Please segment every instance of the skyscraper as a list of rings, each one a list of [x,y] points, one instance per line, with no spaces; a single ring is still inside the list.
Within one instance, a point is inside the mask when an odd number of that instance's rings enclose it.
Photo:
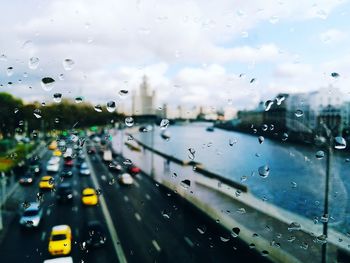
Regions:
[[[155,114],[154,106],[155,98],[155,91],[151,91],[148,82],[148,78],[144,74],[142,82],[139,88],[139,92],[135,91],[132,97],[132,111],[133,115],[151,115]]]

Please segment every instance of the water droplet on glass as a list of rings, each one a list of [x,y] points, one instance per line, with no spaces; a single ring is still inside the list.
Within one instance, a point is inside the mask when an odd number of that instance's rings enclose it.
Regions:
[[[232,146],[238,142],[238,140],[236,139],[229,139],[229,145]]]
[[[14,111],[15,115],[19,110],[18,108],[15,108]]]
[[[339,136],[335,137],[335,144],[334,148],[337,149],[345,149],[346,147],[346,141],[343,137]]]
[[[290,242],[291,242],[295,241],[296,237],[295,236],[292,236],[288,237],[287,241]]]
[[[0,57],[0,61],[7,61],[7,56],[5,54],[1,54]]]
[[[253,78],[250,80],[250,84],[254,83],[256,80],[257,79]]]
[[[29,208],[31,205],[28,201],[24,201],[22,204],[22,207],[25,209]]]
[[[282,104],[281,103],[285,100],[285,96],[281,95],[280,95],[276,97],[276,103],[278,106]]]
[[[107,111],[112,113],[113,112],[114,112],[116,108],[116,103],[114,101],[110,101],[108,102],[107,103]]]
[[[270,100],[267,100],[265,103],[265,111],[269,111],[274,102]]]
[[[321,151],[317,151],[315,156],[316,156],[317,159],[321,159],[324,158],[325,154],[324,151],[320,150]]]
[[[59,118],[55,118],[54,122],[57,124],[58,122],[59,124]]]
[[[34,113],[34,116],[38,119],[42,117],[40,109],[35,109],[33,115]]]
[[[283,133],[282,136],[282,141],[286,141],[288,139],[289,135],[287,133]]]
[[[231,239],[230,238],[229,236],[225,237],[227,236],[220,236],[220,240],[223,242],[227,242]]]
[[[127,93],[130,91],[123,89],[121,90],[120,90],[118,94],[119,94],[120,97],[124,97],[129,94]]]
[[[100,104],[98,104],[94,106],[94,110],[97,112],[102,112],[102,108]]]
[[[270,23],[272,24],[276,24],[279,20],[280,19],[276,16],[271,16],[269,20]]]
[[[57,103],[60,103],[62,99],[62,94],[60,93],[54,93],[53,96],[53,101]]]
[[[125,125],[129,127],[132,127],[134,124],[134,119],[131,117],[126,117],[125,120]]]
[[[123,162],[124,165],[128,165],[131,166],[132,165],[132,161],[129,159],[125,159]]]
[[[195,152],[196,152],[194,148],[190,148],[188,149],[189,153],[189,156],[188,154],[189,159],[194,160],[195,156]]]
[[[319,244],[323,244],[327,243],[327,239],[326,235],[320,234],[322,235],[317,236],[315,241],[317,241],[315,242]]]
[[[259,136],[258,139],[258,141],[261,145],[264,141],[264,137],[263,136]]]
[[[301,225],[297,222],[294,222],[290,223],[288,227],[288,231],[292,232],[293,231],[297,231],[301,230]]]
[[[55,80],[53,78],[49,77],[44,77],[43,79],[42,77],[41,84],[42,88],[46,91],[48,91],[52,90],[53,86],[54,86]]]
[[[187,179],[186,179],[182,181],[181,182],[180,184],[183,188],[188,189],[191,185],[191,181]]]
[[[64,74],[60,74],[59,77],[60,80],[64,80]]]
[[[336,72],[332,72],[331,75],[331,77],[336,78],[340,77],[340,74]]]
[[[308,243],[304,242],[302,242],[302,245],[301,243],[300,248],[307,250],[308,248]]]
[[[246,212],[245,208],[239,208],[238,210],[237,208],[237,213],[241,214],[245,214]]]
[[[63,65],[64,69],[68,71],[73,69],[75,62],[71,59],[67,59],[69,58],[63,60]]]
[[[231,236],[235,238],[237,238],[238,237],[240,232],[240,228],[236,227],[235,227],[233,228],[232,229]]]
[[[170,218],[170,215],[168,211],[167,210],[163,210],[161,213],[163,217],[163,218],[168,219]]]
[[[13,67],[8,67],[6,71],[8,77],[9,76],[13,75]]]
[[[75,99],[75,103],[77,103],[77,104],[82,102],[83,100],[83,98],[81,97],[76,97]]]
[[[264,178],[268,177],[270,172],[270,167],[269,169],[268,165],[265,165],[260,167],[259,166],[258,171],[259,175]]]
[[[25,41],[22,45],[22,49],[31,48],[33,47],[33,42],[30,40]]]
[[[170,123],[168,119],[162,119],[160,123],[160,128],[163,129],[167,129],[169,125],[169,123]]]
[[[303,116],[303,114],[304,114],[302,110],[299,109],[295,111],[295,116],[298,117],[298,118]]]
[[[197,230],[200,234],[204,234],[205,233],[207,228],[205,227],[207,226],[202,225],[198,227],[197,226]]]
[[[38,68],[39,64],[40,61],[38,57],[31,57],[28,62],[28,66],[29,68],[34,70],[34,69]]]

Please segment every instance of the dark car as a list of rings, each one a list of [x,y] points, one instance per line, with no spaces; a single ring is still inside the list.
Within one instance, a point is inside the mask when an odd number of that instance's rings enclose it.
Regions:
[[[101,247],[106,244],[107,238],[107,233],[103,225],[98,221],[91,221],[87,223],[83,229],[82,236],[83,236],[83,240],[89,248],[94,248]]]
[[[61,173],[61,177],[65,178],[69,178],[73,176],[73,172],[69,169],[64,169]]]
[[[24,176],[20,177],[19,182],[20,184],[25,185],[29,185],[33,183],[34,179],[32,174],[30,173],[25,174]]]
[[[73,165],[73,158],[69,157],[66,157],[64,163],[65,166],[72,167]]]
[[[39,175],[41,173],[42,169],[40,160],[37,158],[31,158],[29,161],[29,168],[30,172],[36,174],[34,175]]]
[[[71,184],[67,183],[62,183],[57,187],[56,194],[56,198],[58,202],[69,202],[73,200],[73,190]]]

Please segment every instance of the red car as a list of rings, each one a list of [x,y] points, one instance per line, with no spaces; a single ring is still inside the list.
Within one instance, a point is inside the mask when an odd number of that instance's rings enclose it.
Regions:
[[[71,158],[66,158],[64,162],[64,165],[67,166],[72,167],[73,165],[73,159]]]
[[[130,168],[129,166],[129,173],[133,175],[137,174],[141,172],[141,169],[139,167],[135,166],[131,166]]]

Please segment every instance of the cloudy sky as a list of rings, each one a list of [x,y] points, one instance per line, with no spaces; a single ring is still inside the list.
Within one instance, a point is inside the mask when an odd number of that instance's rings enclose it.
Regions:
[[[129,102],[132,96],[120,97],[117,91],[124,89],[131,92],[137,88],[144,74],[149,76],[150,84],[157,92],[157,106],[164,102],[174,105],[206,105],[222,107],[247,108],[255,106],[259,101],[273,98],[279,92],[298,92],[311,91],[331,85],[342,90],[347,96],[350,91],[350,4],[345,0],[290,1],[256,0],[209,0],[203,1],[165,0],[60,0],[12,0],[1,3],[0,31],[2,36],[0,43],[0,89],[21,97],[26,101],[50,101],[54,93],[62,93],[64,97],[82,96],[87,100],[97,103],[105,103],[109,100]],[[54,87],[48,91],[43,89],[40,82],[45,76],[55,79]],[[67,71],[64,65],[65,58],[74,61]],[[329,76],[333,72],[338,72],[341,76],[335,79]]]

